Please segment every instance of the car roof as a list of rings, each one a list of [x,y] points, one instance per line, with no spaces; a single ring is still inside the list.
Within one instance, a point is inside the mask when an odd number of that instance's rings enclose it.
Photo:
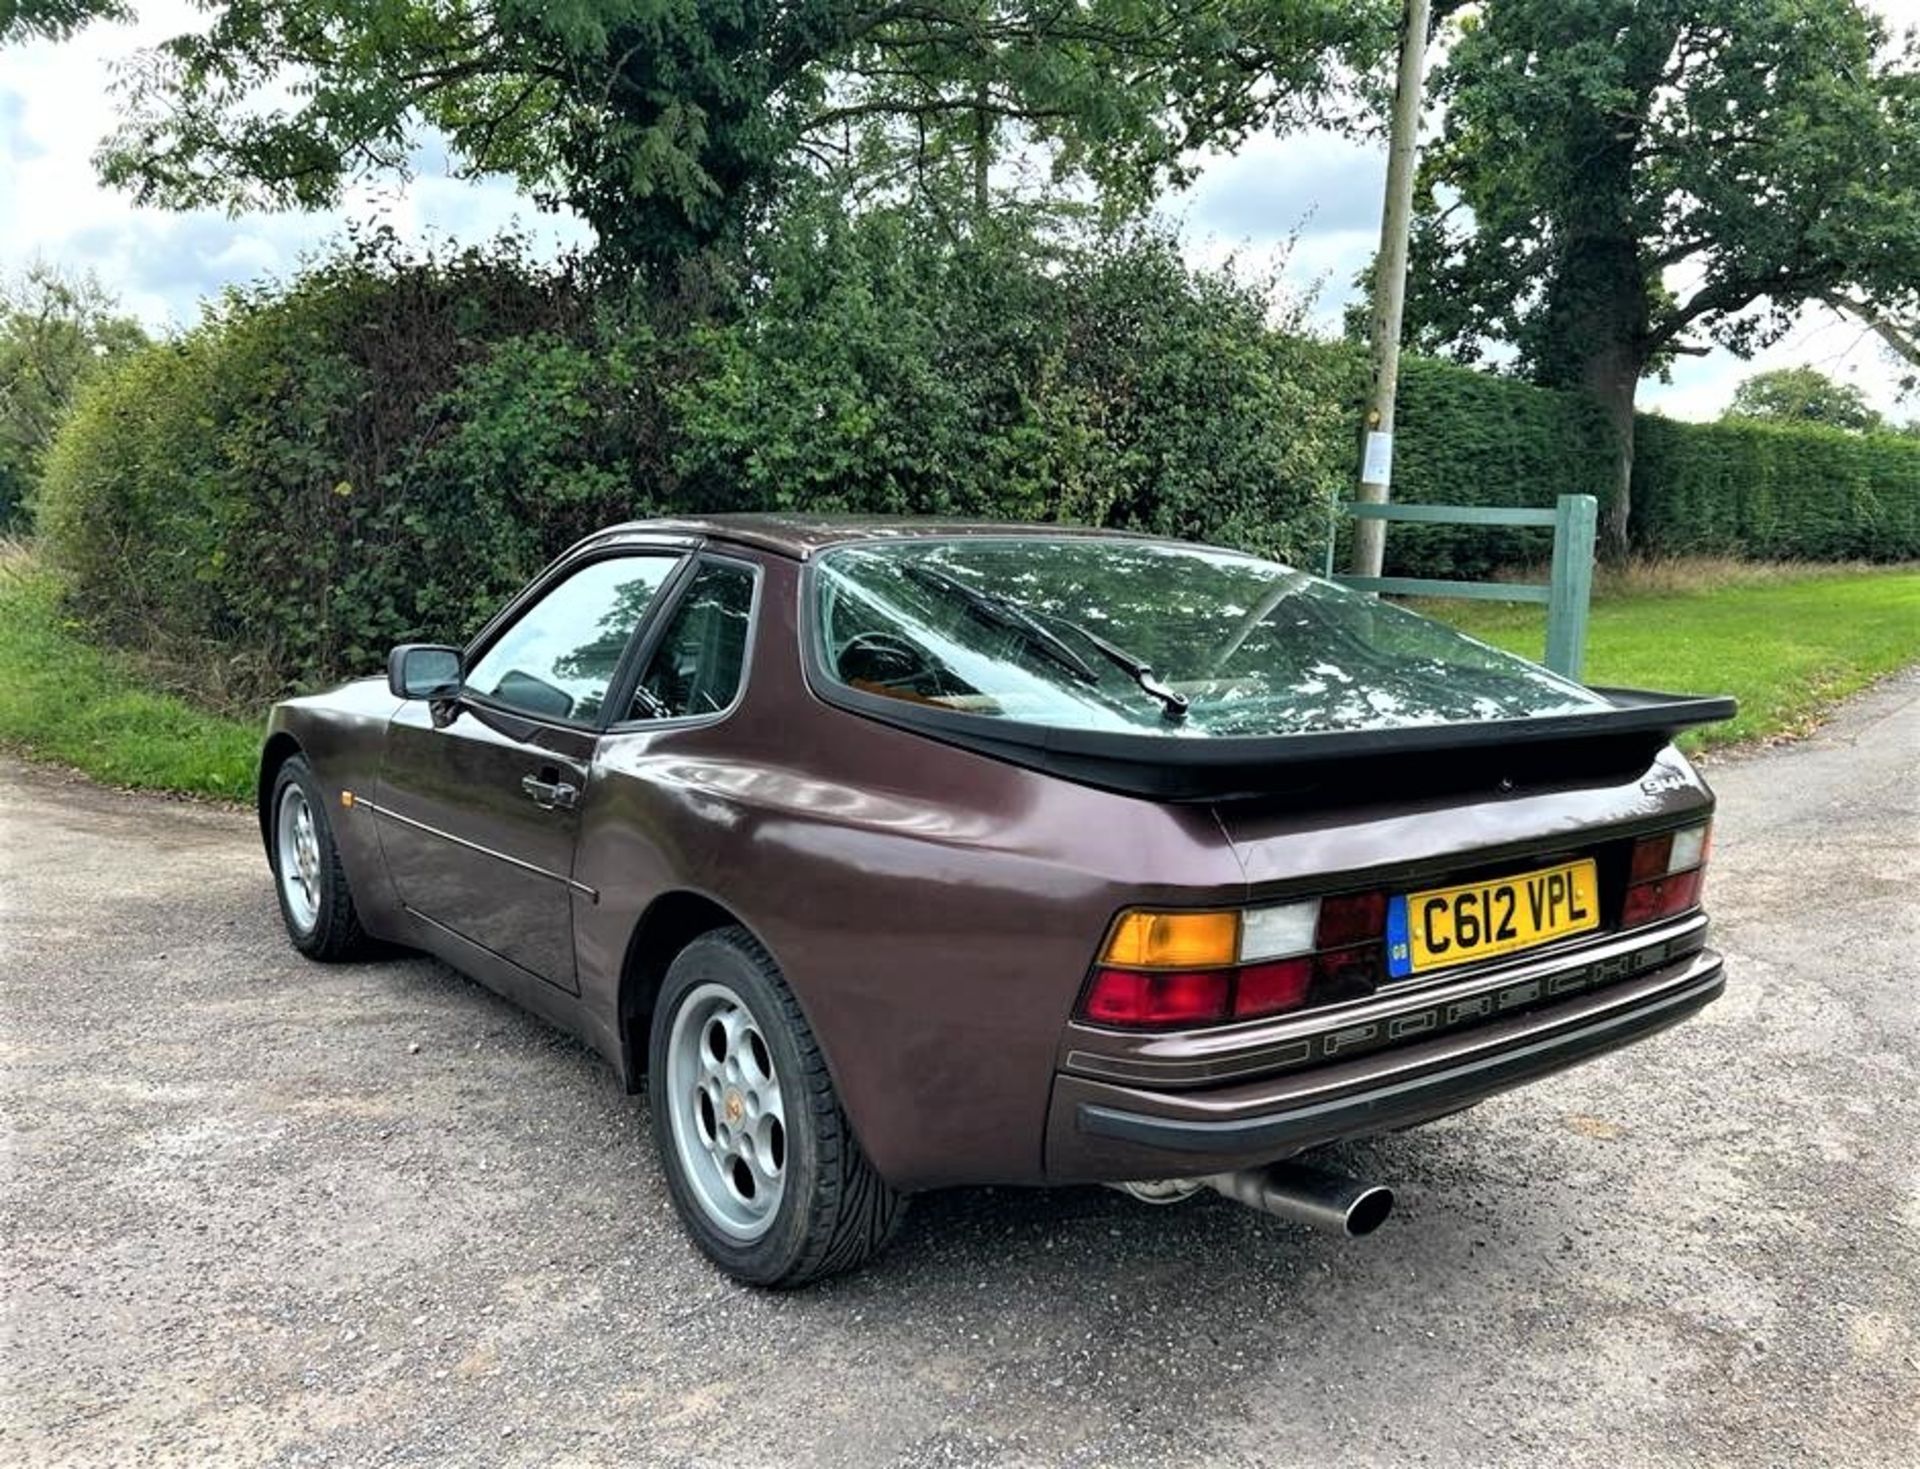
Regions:
[[[1145,540],[1135,533],[1069,525],[895,516],[756,513],[731,513],[706,516],[639,520],[608,527],[593,539],[630,533],[694,536],[729,541],[801,560],[821,550],[852,542],[891,539],[948,539],[960,537],[1076,537]]]

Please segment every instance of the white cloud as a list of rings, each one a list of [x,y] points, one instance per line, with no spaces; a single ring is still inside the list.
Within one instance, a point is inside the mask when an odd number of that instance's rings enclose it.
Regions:
[[[1384,151],[1322,131],[1284,137],[1255,137],[1234,155],[1206,160],[1200,177],[1187,193],[1164,201],[1160,213],[1180,225],[1188,257],[1198,264],[1217,265],[1231,258],[1257,271],[1277,271],[1283,288],[1296,298],[1313,302],[1312,325],[1323,331],[1339,331],[1344,306],[1358,294],[1355,277],[1369,263],[1378,237],[1385,168]]]
[[[1920,416],[1920,404],[1899,398],[1897,367],[1867,328],[1826,308],[1812,305],[1799,313],[1791,330],[1778,342],[1745,361],[1720,348],[1701,358],[1681,358],[1672,366],[1670,383],[1647,381],[1638,394],[1639,407],[1683,419],[1715,419],[1724,409],[1742,380],[1757,372],[1783,367],[1812,366],[1833,379],[1857,386],[1870,403],[1895,420]]]
[[[138,20],[126,26],[95,25],[66,43],[35,41],[0,50],[0,270],[14,271],[36,257],[96,273],[152,328],[188,324],[197,317],[199,303],[227,286],[288,273],[351,224],[385,223],[406,240],[477,242],[514,225],[550,252],[588,240],[588,230],[573,217],[542,214],[502,179],[467,182],[446,177],[444,151],[431,145],[420,149],[421,172],[409,182],[353,190],[340,208],[320,214],[252,212],[234,218],[213,210],[177,212],[140,208],[97,182],[91,154],[115,122],[114,75],[139,49],[206,22],[205,14],[177,0],[142,5]]]

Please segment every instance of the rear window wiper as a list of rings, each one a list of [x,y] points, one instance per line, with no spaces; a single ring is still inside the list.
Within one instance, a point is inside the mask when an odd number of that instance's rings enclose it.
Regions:
[[[1045,614],[1059,624],[1071,629],[1090,644],[1105,658],[1128,674],[1143,692],[1161,702],[1165,719],[1176,722],[1185,718],[1191,701],[1157,678],[1150,664],[1107,640],[1076,621],[1053,614]]]
[[[980,590],[935,567],[910,562],[902,565],[902,573],[924,585],[942,590],[959,599],[982,620],[1018,631],[1037,649],[1071,671],[1081,682],[1098,683],[1098,673],[1063,641],[1040,623],[1042,617],[1069,629],[1130,677],[1143,691],[1161,703],[1164,716],[1171,721],[1183,720],[1190,706],[1187,698],[1159,681],[1150,665],[1075,621],[1051,612],[1037,612],[1014,600]]]
[[[901,566],[902,574],[922,585],[945,593],[957,599],[981,622],[1015,632],[1035,650],[1065,669],[1082,683],[1098,683],[1097,671],[1061,639],[1042,625],[1024,608],[1012,601],[980,590],[937,568],[909,561]]]

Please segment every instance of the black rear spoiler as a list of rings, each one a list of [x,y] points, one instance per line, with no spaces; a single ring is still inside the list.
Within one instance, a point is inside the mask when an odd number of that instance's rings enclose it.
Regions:
[[[841,707],[978,753],[1094,787],[1165,802],[1325,796],[1330,785],[1374,799],[1404,793],[1436,795],[1480,785],[1501,790],[1645,769],[1662,747],[1687,728],[1725,720],[1738,712],[1735,699],[1616,688],[1593,688],[1610,706],[1568,715],[1279,736],[1204,738],[1164,734],[1079,730],[1029,724],[923,705],[832,684],[815,692]]]

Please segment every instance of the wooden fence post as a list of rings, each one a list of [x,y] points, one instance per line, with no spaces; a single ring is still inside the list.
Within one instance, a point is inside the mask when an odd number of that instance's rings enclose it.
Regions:
[[[1550,669],[1577,681],[1582,677],[1594,564],[1598,501],[1588,494],[1559,495],[1556,507],[1545,662]]]
[[[1330,579],[1353,589],[1378,595],[1476,599],[1539,604],[1548,607],[1546,666],[1578,682],[1582,671],[1592,589],[1598,504],[1592,495],[1560,495],[1554,509],[1362,502],[1336,507],[1356,521],[1550,528],[1554,531],[1551,574],[1549,584],[1471,581],[1390,576],[1331,575]],[[1330,538],[1326,565],[1332,566],[1332,542]]]

